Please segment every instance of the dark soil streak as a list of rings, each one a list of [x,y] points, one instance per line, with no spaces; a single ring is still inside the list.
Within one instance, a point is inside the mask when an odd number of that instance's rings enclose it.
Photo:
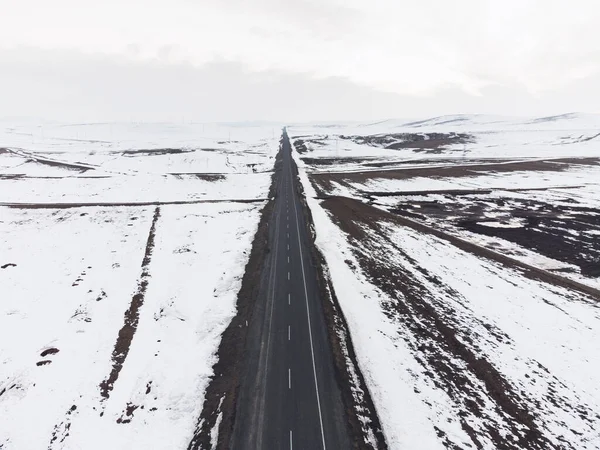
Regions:
[[[361,190],[361,194],[367,196],[370,200],[374,200],[374,197],[394,197],[417,196],[438,195],[455,196],[478,195],[488,195],[495,191],[518,192],[524,192],[545,191],[557,189],[567,190],[572,189],[576,189],[584,187],[583,185],[575,186],[570,185],[568,186],[557,186],[530,188],[506,188],[486,189],[482,188],[470,189],[461,189],[427,190],[403,191],[365,191]]]
[[[16,384],[12,384],[11,386],[0,389],[0,397],[6,393],[8,391],[16,387],[17,386]]]
[[[150,277],[149,266],[154,246],[155,236],[156,224],[160,216],[160,208],[156,207],[153,218],[148,237],[144,257],[142,263],[142,268],[137,291],[134,295],[128,309],[124,315],[124,324],[119,333],[112,356],[112,360],[113,366],[108,378],[101,382],[99,386],[101,395],[104,399],[108,399],[129,352],[132,340],[138,326],[140,309],[143,305],[145,295]]]
[[[135,157],[136,156],[155,156],[173,154],[177,154],[186,153],[195,151],[191,149],[173,148],[163,148],[161,149],[145,149],[127,150],[120,152],[123,156]]]
[[[313,183],[321,186],[327,194],[331,182],[363,184],[375,178],[383,179],[402,180],[417,178],[453,178],[472,177],[492,173],[505,173],[517,171],[541,171],[560,172],[568,170],[571,165],[599,165],[600,158],[559,158],[561,159],[537,160],[529,160],[502,162],[491,162],[471,164],[466,160],[450,165],[434,167],[410,167],[387,170],[376,170],[356,172],[346,172],[314,173],[310,175]]]
[[[214,182],[223,180],[227,177],[223,174],[219,173],[186,173],[171,173],[169,174],[181,179],[186,178],[196,178],[205,181]]]
[[[40,353],[41,358],[42,357],[46,357],[47,355],[51,355],[55,354],[59,352],[59,349],[55,348],[48,348]]]
[[[61,168],[74,171],[78,171],[79,173],[83,173],[87,171],[92,170],[92,168],[87,166],[74,163],[69,163],[60,161],[45,159],[34,157],[31,155],[29,156],[32,157],[32,161],[39,164],[44,165]]]

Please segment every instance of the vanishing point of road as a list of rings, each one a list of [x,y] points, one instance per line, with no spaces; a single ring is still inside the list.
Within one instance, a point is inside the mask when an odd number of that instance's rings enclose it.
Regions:
[[[310,248],[312,243],[307,231],[305,216],[292,167],[291,146],[284,131],[279,166],[275,171],[276,197],[269,225],[269,252],[262,271],[257,305],[249,325],[249,334],[245,357],[245,367],[239,391],[231,448],[235,450],[280,450],[285,449],[318,450],[351,449],[340,390],[336,381],[332,351],[329,342],[315,268],[312,263]]]

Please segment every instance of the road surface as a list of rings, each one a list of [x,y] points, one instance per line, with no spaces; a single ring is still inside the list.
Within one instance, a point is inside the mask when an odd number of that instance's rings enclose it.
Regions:
[[[235,450],[328,449],[351,449],[341,395],[335,376],[332,352],[329,344],[317,281],[309,250],[311,243],[305,226],[306,220],[295,185],[292,169],[291,147],[285,132],[281,157],[282,163],[276,173],[277,194],[269,226],[269,253],[262,272],[257,305],[249,325],[249,335],[245,357],[245,372],[242,377],[238,399],[231,448]]]

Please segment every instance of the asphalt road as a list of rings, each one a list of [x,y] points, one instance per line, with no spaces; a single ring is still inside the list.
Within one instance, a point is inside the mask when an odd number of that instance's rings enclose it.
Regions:
[[[250,323],[245,359],[245,371],[240,382],[231,448],[235,450],[242,449],[278,450],[283,449],[351,449],[340,391],[335,377],[332,353],[329,345],[316,275],[309,252],[311,243],[305,225],[306,221],[292,174],[291,146],[284,133],[281,165],[276,174],[277,194],[269,227],[269,255],[262,271],[257,304]]]

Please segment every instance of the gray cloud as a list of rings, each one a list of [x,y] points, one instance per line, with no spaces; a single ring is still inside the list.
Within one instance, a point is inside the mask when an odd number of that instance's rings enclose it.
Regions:
[[[221,61],[198,67],[188,64],[168,64],[158,60],[134,62],[122,57],[90,55],[69,51],[45,51],[28,48],[0,52],[0,116],[32,116],[49,119],[72,120],[200,121],[269,120],[289,122],[315,120],[374,120],[392,117],[414,118],[429,115],[457,113],[498,113],[512,115],[537,115],[576,111],[598,111],[597,100],[600,95],[600,76],[590,77],[543,95],[535,95],[518,85],[497,85],[483,88],[480,95],[470,95],[453,85],[442,86],[428,96],[403,95],[376,90],[340,77],[315,78],[308,74],[292,74],[279,71],[250,72],[240,63]]]

